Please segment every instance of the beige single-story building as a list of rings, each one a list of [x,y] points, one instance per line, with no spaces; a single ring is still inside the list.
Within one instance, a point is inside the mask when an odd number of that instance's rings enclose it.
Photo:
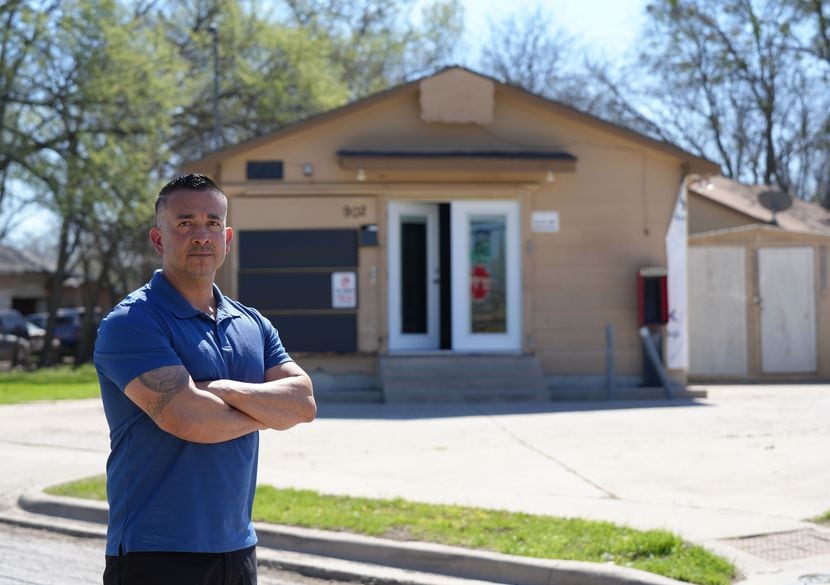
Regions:
[[[689,287],[689,377],[694,380],[775,381],[810,381],[830,379],[830,296],[828,292],[828,246],[830,242],[830,210],[798,199],[791,200],[791,206],[776,213],[761,204],[764,192],[770,193],[769,187],[744,185],[722,177],[711,177],[691,184],[688,192],[689,238],[688,263]]]
[[[605,386],[607,373],[606,330],[612,326],[614,384],[632,388],[644,380],[643,348],[638,331],[644,319],[658,328],[667,317],[658,282],[667,265],[666,233],[686,177],[719,174],[718,165],[677,148],[463,68],[453,67],[206,156],[185,166],[188,172],[205,172],[221,182],[229,197],[229,223],[236,232],[235,244],[217,279],[224,292],[256,307],[276,324],[289,351],[311,372],[319,392],[389,400],[544,397]]]

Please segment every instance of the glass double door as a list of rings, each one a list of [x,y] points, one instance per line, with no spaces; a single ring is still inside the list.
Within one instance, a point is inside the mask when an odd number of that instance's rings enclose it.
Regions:
[[[520,351],[520,332],[521,282],[519,243],[518,202],[505,201],[446,203],[389,203],[389,288],[389,351],[426,350],[494,351]]]

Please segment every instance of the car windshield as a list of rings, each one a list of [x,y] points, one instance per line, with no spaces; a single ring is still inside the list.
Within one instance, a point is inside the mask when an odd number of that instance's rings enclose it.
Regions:
[[[36,336],[45,335],[45,330],[30,321],[26,321],[26,326],[29,336]]]
[[[41,327],[45,327],[46,321],[47,318],[45,314],[32,314],[26,316],[26,319],[37,326]]]

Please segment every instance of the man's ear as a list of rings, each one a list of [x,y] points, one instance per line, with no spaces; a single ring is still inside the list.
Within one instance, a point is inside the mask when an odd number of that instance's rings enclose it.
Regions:
[[[230,227],[226,227],[225,229],[226,247],[226,253],[230,248],[230,246],[233,239],[234,233],[232,228]]]
[[[149,237],[154,248],[159,255],[163,255],[163,246],[161,230],[157,227],[152,227],[149,232]]]

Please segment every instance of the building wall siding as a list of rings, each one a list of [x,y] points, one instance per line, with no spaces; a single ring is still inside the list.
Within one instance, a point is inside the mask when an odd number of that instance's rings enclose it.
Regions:
[[[595,126],[577,122],[496,90],[495,120],[489,125],[426,123],[421,119],[417,92],[401,95],[299,132],[222,162],[220,179],[231,197],[229,223],[237,229],[331,228],[378,224],[379,246],[359,248],[358,352],[372,354],[385,351],[386,325],[386,205],[391,200],[440,201],[502,199],[521,201],[524,332],[523,350],[537,354],[548,374],[598,374],[605,370],[605,325],[613,325],[617,333],[617,372],[622,375],[638,375],[643,367],[637,320],[636,273],[643,266],[665,266],[665,235],[683,172],[681,159]],[[554,182],[546,182],[545,172],[367,171],[365,182],[358,182],[354,171],[340,169],[336,153],[341,148],[448,149],[562,149],[578,157],[575,172],[557,172]],[[246,181],[246,160],[283,160],[285,175],[282,181]],[[561,225],[559,233],[533,233],[530,228],[533,211],[558,211]],[[222,275],[222,286],[234,293],[238,261],[233,252]],[[313,175],[307,178],[302,172],[304,163],[313,164]],[[361,213],[343,212],[347,208],[365,211]]]

